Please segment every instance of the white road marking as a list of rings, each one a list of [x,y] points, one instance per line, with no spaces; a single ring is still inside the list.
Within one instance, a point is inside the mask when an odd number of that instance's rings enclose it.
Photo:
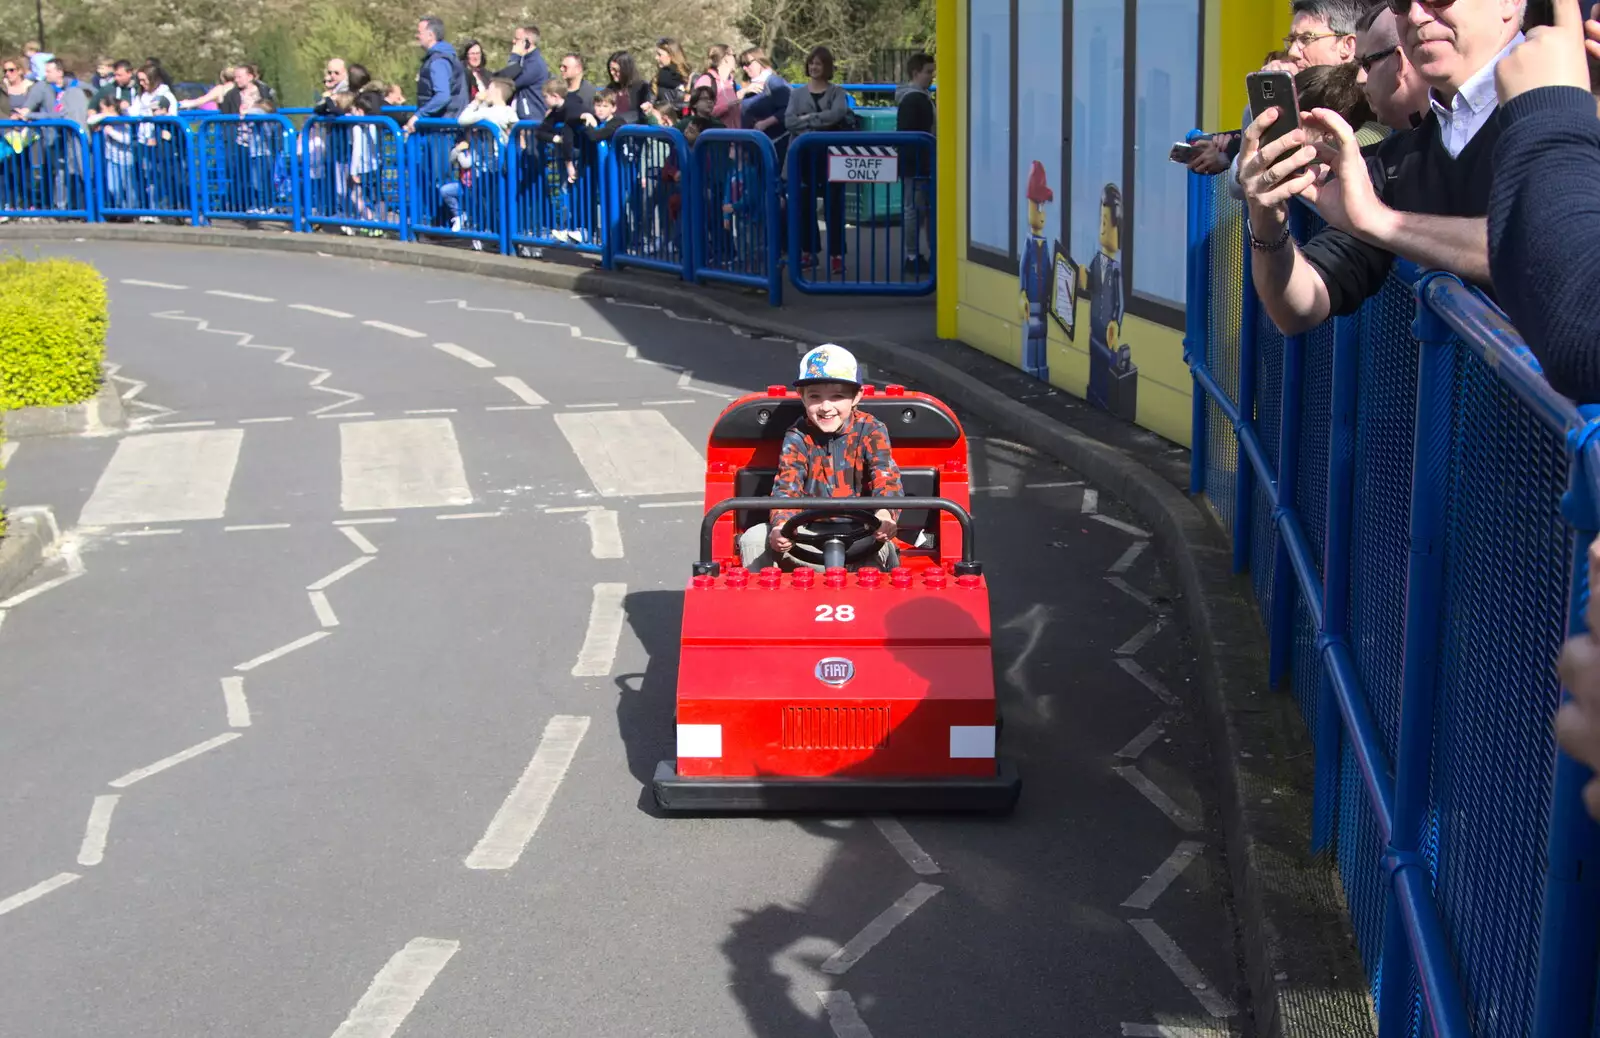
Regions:
[[[1125,574],[1149,546],[1148,540],[1140,540],[1130,545],[1119,558],[1110,568],[1108,572],[1115,574]]]
[[[212,427],[217,424],[215,420],[195,420],[189,421],[174,422],[155,424],[147,424],[144,428],[166,430],[171,429],[194,428]]]
[[[310,592],[322,591],[374,560],[374,554],[364,554],[315,582],[307,586],[306,590]]]
[[[581,329],[575,325],[568,325],[571,336],[575,338],[582,338]]]
[[[371,555],[376,554],[378,549],[367,537],[358,530],[350,526],[338,526],[339,531],[356,547],[364,554]]]
[[[703,489],[705,464],[700,454],[664,416],[653,410],[606,411],[556,413],[556,423],[578,457],[599,494],[605,497],[694,493]]]
[[[591,536],[591,553],[595,559],[619,559],[624,557],[624,551],[617,511],[597,508],[587,511],[586,520]]]
[[[852,997],[847,992],[835,990],[816,992],[823,1006],[835,1038],[873,1038],[870,1031],[861,1017]]]
[[[499,376],[494,380],[504,387],[529,406],[536,407],[548,404],[548,400],[534,390],[521,378],[514,376]]]
[[[260,424],[290,422],[294,420],[292,416],[272,416],[268,417],[241,419],[238,424]]]
[[[1124,643],[1115,649],[1115,653],[1119,655],[1134,655],[1141,651],[1163,628],[1165,624],[1165,619],[1159,617],[1153,620]]]
[[[919,882],[822,964],[821,970],[831,975],[843,975],[915,911],[943,889],[937,885]]]
[[[367,418],[374,417],[376,413],[371,411],[364,412],[347,412],[320,414],[315,414],[318,419],[329,419],[340,420],[356,418]]]
[[[58,550],[68,566],[68,572],[49,580],[0,602],[0,609],[10,609],[80,577],[86,573],[86,569],[79,555],[74,541],[66,540]]]
[[[120,282],[126,285],[162,289],[176,291],[188,290],[188,286],[147,280],[124,278]]]
[[[324,591],[309,591],[308,596],[312,607],[321,627],[328,628],[338,626],[339,622]],[[363,558],[371,558],[371,556],[363,556]]]
[[[561,506],[559,507],[548,507],[543,510],[545,514],[572,514],[590,512],[595,506]]]
[[[1162,736],[1169,721],[1168,715],[1164,715],[1152,722],[1121,749],[1115,752],[1114,756],[1128,760],[1135,760],[1143,754],[1155,740]]]
[[[246,672],[273,661],[328,637],[330,632],[323,630],[306,635],[287,644],[236,666],[235,671]]]
[[[1079,481],[1060,481],[1029,483],[1023,485],[1025,489],[1051,489],[1064,488],[1083,485],[1081,480]]]
[[[458,412],[458,408],[434,408],[430,409],[416,409],[406,410],[402,413],[409,415],[453,414]]]
[[[1238,1010],[1231,1002],[1212,987],[1198,968],[1153,919],[1132,919],[1128,922],[1141,936],[1212,1017],[1221,1019],[1235,1015]]]
[[[182,534],[183,530],[176,528],[160,528],[156,529],[130,530],[119,530],[111,531],[109,535],[115,538],[161,536]]]
[[[411,418],[341,424],[341,506],[346,512],[465,505],[473,501],[452,422],[449,418]]]
[[[665,501],[643,502],[639,504],[639,508],[668,508],[691,507],[699,507],[703,506],[703,501],[699,500],[690,500],[688,501]]]
[[[1097,513],[1098,503],[1098,490],[1091,488],[1085,488],[1082,493],[1081,513],[1085,515],[1092,515]]]
[[[698,402],[692,399],[669,399],[665,400],[643,401],[641,406],[648,407],[666,406],[677,405],[691,405]]]
[[[625,618],[624,604],[627,588],[626,583],[597,583],[593,589],[593,598],[585,638],[572,671],[574,677],[601,677],[609,675],[616,655]]]
[[[442,514],[436,515],[435,519],[442,520],[479,519],[501,517],[505,513],[501,511],[488,512],[460,513]]]
[[[1119,667],[1146,687],[1161,701],[1170,706],[1180,706],[1180,701],[1161,681],[1147,671],[1134,660],[1123,658],[1119,658],[1115,661]]]
[[[352,317],[350,313],[308,304],[295,303],[289,304],[289,308],[340,319],[348,319]]]
[[[433,347],[441,352],[465,362],[477,368],[483,369],[494,368],[495,363],[474,352],[454,343],[446,342],[434,342]]]
[[[527,411],[540,409],[540,405],[501,405],[487,406],[483,409],[487,412],[514,411]]]
[[[333,1034],[333,1038],[392,1038],[460,946],[458,941],[421,937],[411,940],[385,964],[355,1007]]]
[[[1141,528],[1103,514],[1096,514],[1092,517],[1097,521],[1123,532],[1139,537],[1148,538],[1152,536],[1150,532]]]
[[[1203,850],[1204,844],[1197,841],[1182,841],[1174,851],[1140,887],[1122,903],[1122,907],[1143,910],[1148,910]]]
[[[100,864],[103,860],[113,811],[120,798],[120,794],[95,796],[87,823],[85,833],[77,860],[79,865],[92,866]]]
[[[64,872],[25,890],[0,901],[0,917],[36,900],[80,878],[78,874]]]
[[[464,861],[468,868],[484,870],[506,870],[516,864],[544,818],[590,724],[590,717],[558,715],[548,721],[532,759],[491,821],[484,835]]]
[[[221,682],[225,703],[227,718],[230,727],[239,728],[251,726],[251,719],[248,704],[244,691],[244,677],[236,675],[222,677]]]
[[[7,466],[17,451],[20,445],[17,441],[8,441],[0,445],[0,469]]]
[[[336,520],[332,522],[335,527],[345,527],[377,524],[392,523],[397,521],[397,517],[374,517],[370,518]]]
[[[217,736],[144,767],[128,773],[108,783],[113,788],[125,788],[137,782],[166,770],[241,737],[242,733],[234,731]]]
[[[1198,832],[1201,827],[1200,822],[1180,806],[1164,791],[1133,765],[1115,766],[1112,770],[1123,778],[1173,821],[1181,829],[1186,832]]]
[[[272,303],[276,302],[275,298],[226,290],[211,289],[206,291],[207,295],[261,303]]]
[[[576,410],[583,409],[599,409],[619,407],[621,405],[616,402],[599,402],[595,403],[578,403],[565,405],[570,409]]]
[[[379,320],[367,320],[362,322],[364,326],[385,331],[408,338],[425,338],[425,333],[412,329]]]
[[[205,431],[167,432],[123,438],[105,469],[79,519],[82,525],[100,525],[222,519],[243,440],[243,429]]]
[[[890,817],[878,817],[873,819],[877,828],[913,871],[920,875],[937,875],[941,873],[940,867],[920,846],[897,819]]]
[[[1126,580],[1118,576],[1113,576],[1105,578],[1109,584],[1133,598],[1146,608],[1155,609],[1155,604],[1152,598],[1144,592],[1128,584]]]
[[[1229,1032],[1210,1028],[1198,1028],[1180,1025],[1158,1024],[1153,1025],[1123,1022],[1121,1025],[1123,1038],[1229,1038]]]
[[[987,485],[983,486],[972,487],[970,491],[976,493],[1005,491],[1011,488],[1007,485]]]

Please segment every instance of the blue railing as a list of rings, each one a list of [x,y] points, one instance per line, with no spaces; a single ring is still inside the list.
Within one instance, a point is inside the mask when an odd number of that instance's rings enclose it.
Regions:
[[[692,149],[678,130],[630,125],[604,144],[564,127],[562,141],[536,123],[518,122],[506,134],[488,125],[422,119],[409,134],[388,116],[299,117],[300,128],[285,114],[230,116],[189,111],[175,117],[102,119],[91,132],[59,119],[0,123],[0,216],[88,220],[168,219],[203,225],[219,220],[281,223],[296,231],[331,229],[411,240],[455,240],[525,255],[552,247],[599,255],[605,267],[642,266],[693,281],[713,281],[766,289],[772,306],[780,305],[786,275],[801,292],[918,296],[934,290],[935,141],[931,135],[902,133],[808,133],[797,139],[783,163],[776,144],[757,130],[707,130]],[[873,181],[843,179],[870,166]]]
[[[1600,912],[1600,834],[1578,797],[1588,773],[1556,750],[1551,727],[1562,693],[1553,667],[1563,639],[1583,625],[1587,547],[1600,523],[1600,427],[1547,386],[1515,332],[1493,305],[1449,274],[1421,273],[1403,263],[1362,311],[1293,337],[1279,334],[1254,297],[1240,207],[1217,178],[1190,177],[1185,351],[1195,381],[1192,482],[1232,536],[1236,569],[1249,571],[1268,632],[1271,678],[1290,681],[1315,749],[1314,845],[1333,852],[1384,1038],[1428,1034],[1449,1038],[1572,1038],[1593,1033]],[[1297,212],[1294,230],[1301,241],[1313,231],[1314,214]]]

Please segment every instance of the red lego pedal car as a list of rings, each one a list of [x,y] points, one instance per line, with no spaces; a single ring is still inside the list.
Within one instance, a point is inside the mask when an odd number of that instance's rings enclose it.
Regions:
[[[953,412],[934,397],[890,385],[880,394],[868,385],[859,406],[886,424],[907,497],[898,500],[900,566],[891,572],[877,570],[871,510],[884,505],[883,498],[783,499],[784,506],[804,509],[786,532],[823,555],[823,568],[750,572],[738,565],[737,534],[767,519],[781,438],[803,411],[799,394],[777,386],[729,404],[710,435],[700,553],[685,595],[676,702],[676,760],[659,762],[652,787],[658,807],[668,812],[877,811],[915,810],[1008,812],[1019,798],[1020,778],[999,754],[988,588],[975,549],[971,516],[967,440]]]

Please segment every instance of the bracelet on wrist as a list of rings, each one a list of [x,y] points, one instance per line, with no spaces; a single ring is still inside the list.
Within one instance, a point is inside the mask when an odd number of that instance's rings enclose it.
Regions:
[[[1273,252],[1280,251],[1288,244],[1290,237],[1290,225],[1286,219],[1283,226],[1281,234],[1272,242],[1263,242],[1255,236],[1253,228],[1249,226],[1247,220],[1247,232],[1252,249],[1264,252]]]

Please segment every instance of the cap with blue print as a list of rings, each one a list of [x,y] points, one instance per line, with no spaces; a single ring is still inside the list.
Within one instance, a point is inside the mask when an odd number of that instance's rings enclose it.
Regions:
[[[850,352],[835,344],[824,344],[809,351],[802,357],[795,386],[802,387],[809,384],[838,382],[857,387],[862,386],[858,362]]]

